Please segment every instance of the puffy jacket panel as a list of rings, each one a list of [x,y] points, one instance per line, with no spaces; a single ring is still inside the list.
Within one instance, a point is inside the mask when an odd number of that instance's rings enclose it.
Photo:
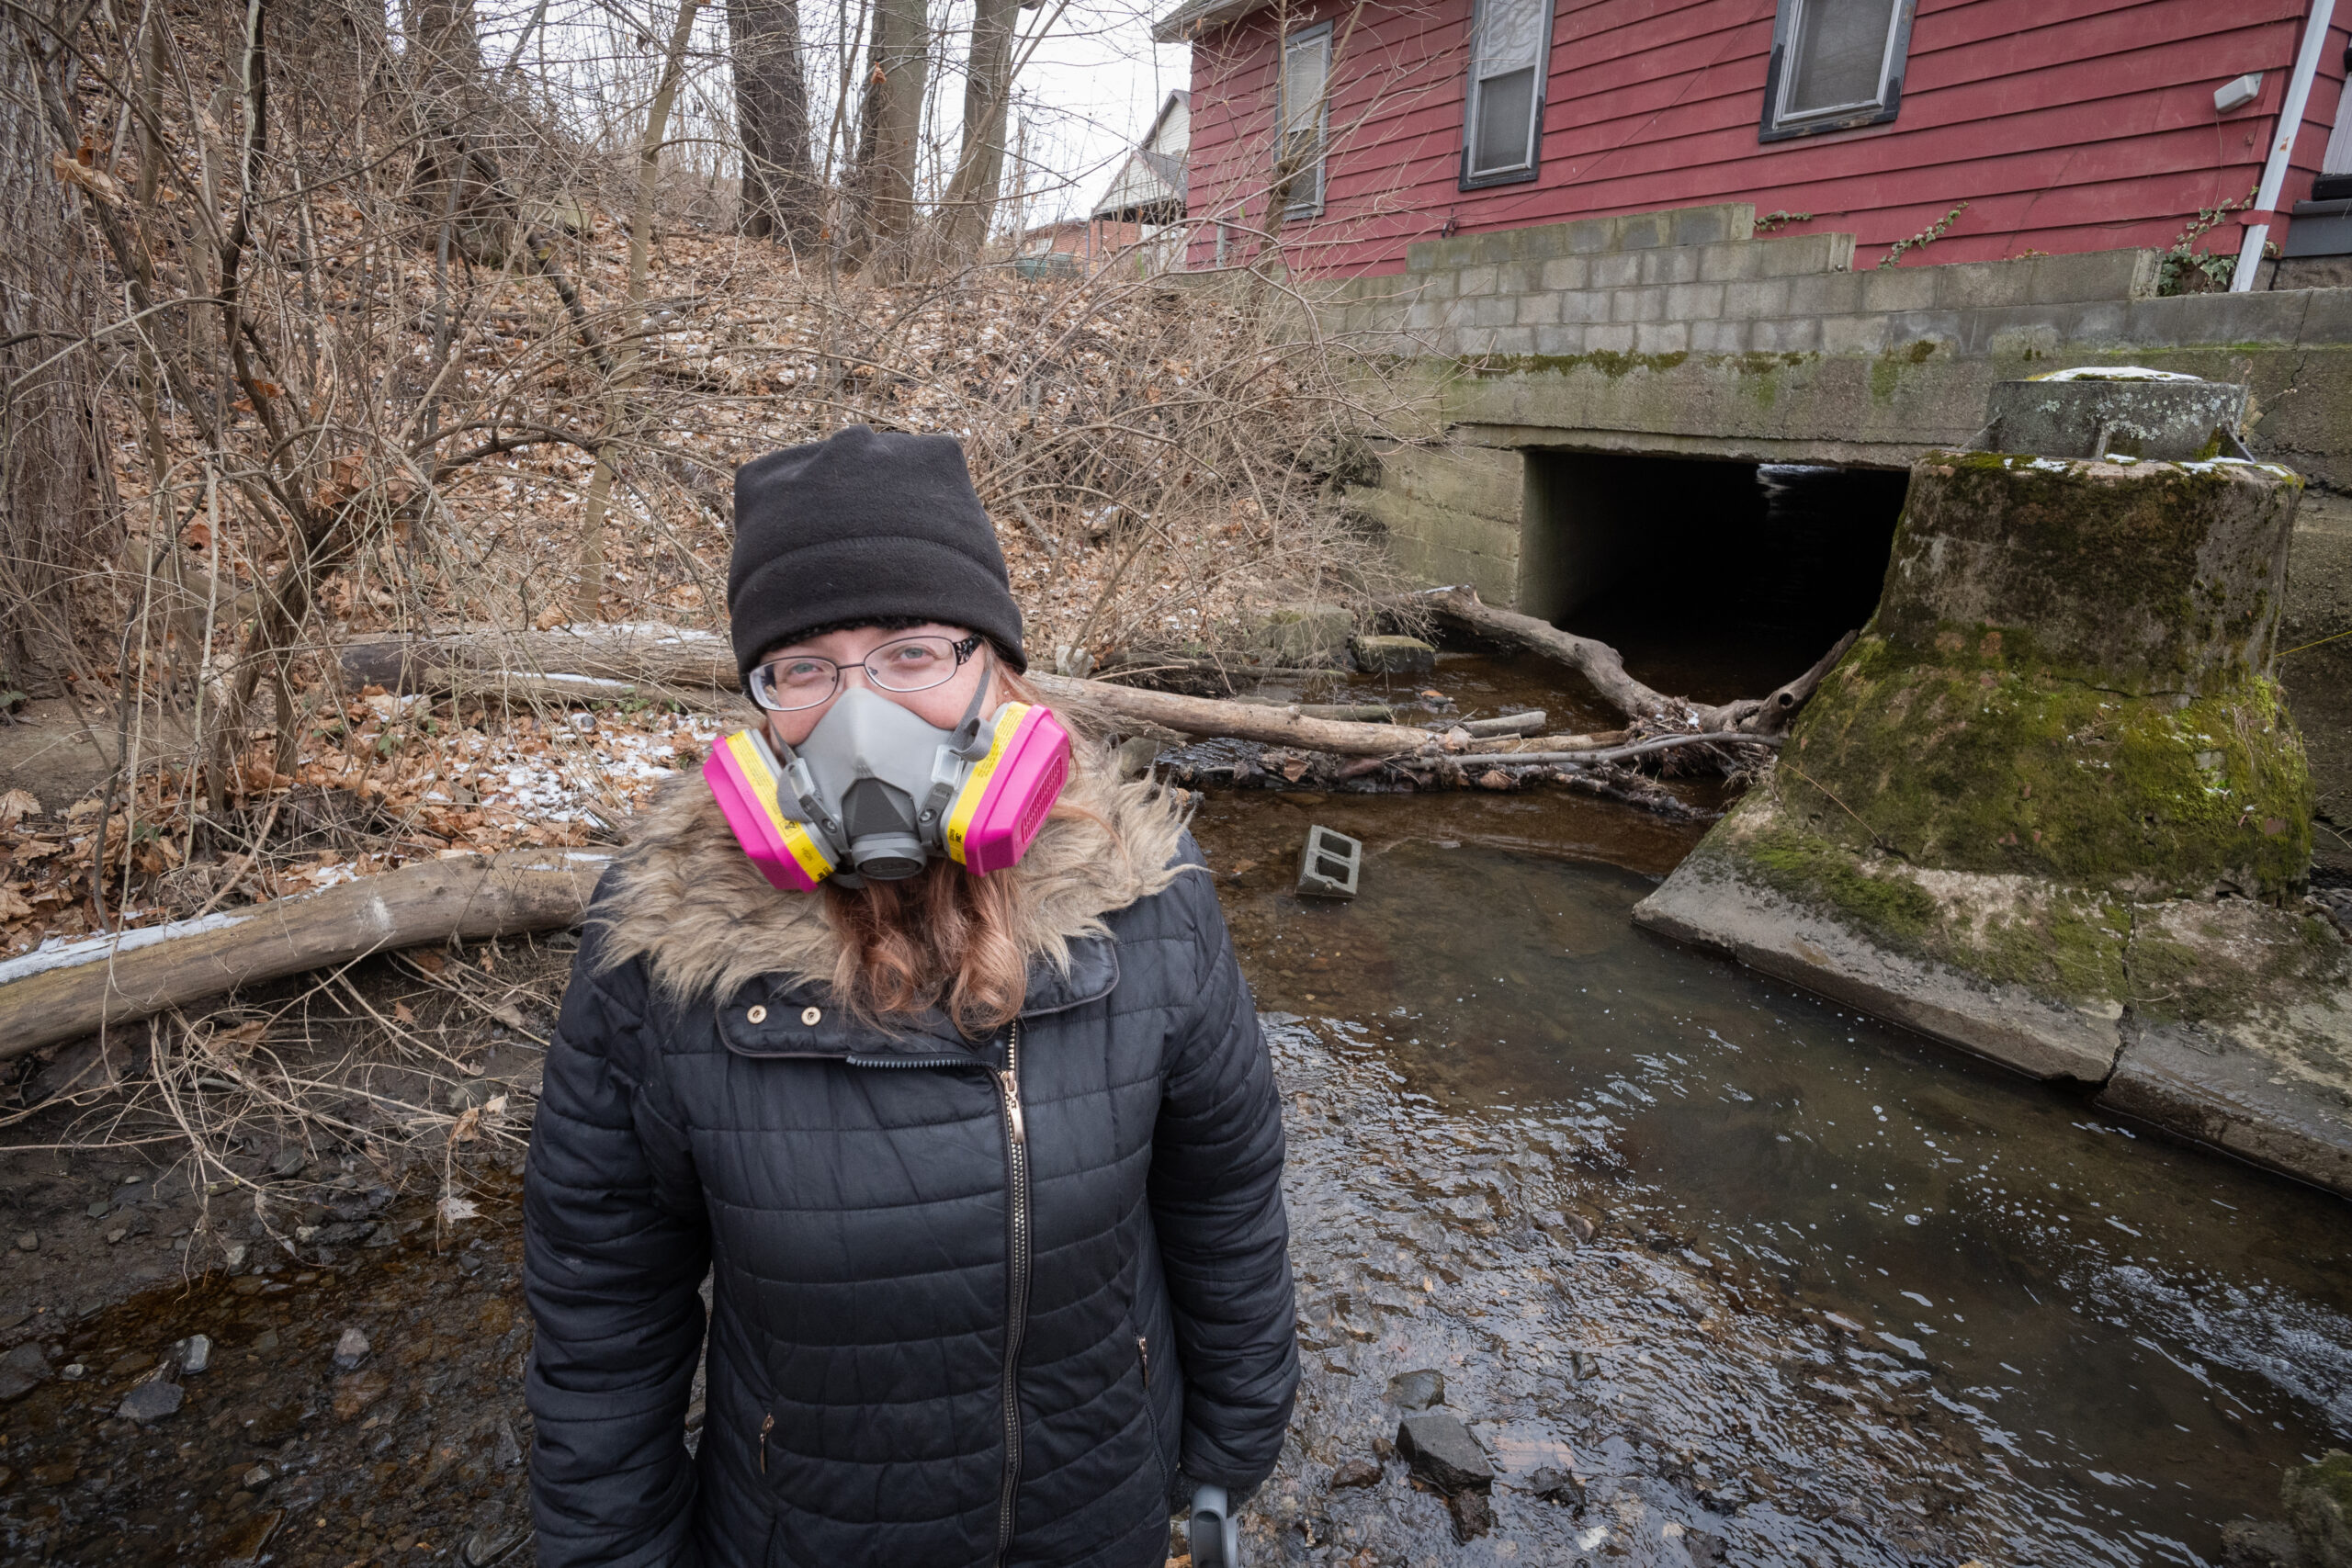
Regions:
[[[892,1037],[838,1016],[823,991],[765,979],[722,998],[684,1001],[652,993],[630,965],[573,986],[551,1056],[526,1194],[532,1303],[541,1328],[530,1388],[542,1446],[563,1461],[533,1478],[543,1562],[934,1565],[1058,1564],[1144,1568],[1165,1556],[1169,1487],[1175,1472],[1248,1487],[1272,1468],[1295,1379],[1278,1116],[1266,1053],[1205,878],[1195,874],[1110,917],[1111,938],[1077,943],[1069,973],[1036,972],[1018,1037],[1026,1201],[1026,1311],[1012,1318],[1013,1154],[1001,1077],[1009,1040],[966,1042],[937,1020]],[[662,1456],[683,1410],[673,1316],[700,1314],[662,1269],[694,1268],[707,1252],[713,1281],[706,1423],[697,1464]],[[997,1552],[1008,1446],[1004,1363],[1017,1333],[1018,1472],[1010,1550]],[[594,1271],[597,1289],[566,1288],[568,1269]],[[596,1389],[639,1391],[600,1411]],[[594,926],[577,973],[594,973]],[[600,1167],[627,1185],[597,1191]]]

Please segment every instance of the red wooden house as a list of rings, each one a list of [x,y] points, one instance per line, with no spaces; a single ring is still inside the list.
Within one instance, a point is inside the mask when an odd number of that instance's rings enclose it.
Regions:
[[[1903,259],[1939,263],[2129,247],[2171,247],[2206,209],[2248,199],[2262,174],[2299,62],[2317,52],[2267,236],[2299,254],[2352,252],[2351,181],[2322,175],[2352,175],[2352,109],[2344,92],[2352,0],[1192,0],[1159,23],[1158,37],[1193,42],[1189,265],[1237,261],[1277,242],[1293,268],[1354,275],[1399,271],[1412,240],[1730,200],[1751,201],[1780,232],[1852,231],[1863,254],[1950,223]],[[2241,217],[2233,212],[2197,242],[2198,250],[2236,254]],[[2303,44],[2312,9],[2342,4],[2323,43]],[[2289,238],[2300,202],[2303,242]]]

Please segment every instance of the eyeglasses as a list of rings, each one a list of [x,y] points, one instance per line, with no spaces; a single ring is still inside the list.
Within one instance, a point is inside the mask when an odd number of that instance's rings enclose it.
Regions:
[[[951,680],[984,640],[977,634],[960,640],[939,636],[914,636],[882,644],[858,662],[876,689],[906,694],[936,687]],[[747,681],[750,696],[763,708],[775,712],[793,712],[817,706],[830,700],[840,687],[844,664],[815,655],[794,654],[753,667]]]

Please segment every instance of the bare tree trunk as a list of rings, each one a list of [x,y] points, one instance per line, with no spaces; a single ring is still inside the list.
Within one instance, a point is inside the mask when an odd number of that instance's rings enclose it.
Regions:
[[[575,615],[582,623],[598,620],[605,573],[605,524],[616,460],[616,440],[628,412],[628,394],[635,375],[650,262],[650,247],[660,161],[699,0],[683,0],[640,140],[628,264],[628,301],[623,348],[609,381],[605,440],[600,444],[583,510],[580,581],[575,592]]]
[[[963,114],[963,140],[957,168],[947,193],[947,236],[951,254],[966,260],[978,254],[990,229],[1002,174],[1013,62],[1012,50],[1020,0],[976,0]]]
[[[877,0],[870,68],[862,111],[857,181],[863,244],[868,264],[888,274],[903,271],[910,260],[915,219],[914,188],[929,54],[929,29],[924,0]]]
[[[741,164],[738,227],[745,235],[784,239],[798,251],[814,243],[821,225],[820,203],[811,148],[797,0],[728,0],[727,9]]]
[[[100,608],[91,589],[119,545],[119,519],[107,515],[97,470],[105,449],[88,353],[72,346],[95,322],[98,283],[75,211],[76,195],[51,168],[55,142],[40,107],[39,75],[61,76],[62,48],[53,37],[21,24],[0,34],[0,188],[11,193],[0,208],[0,383],[11,390],[0,407],[0,686],[54,695],[71,671],[90,662],[115,663],[113,652],[98,650]],[[92,660],[78,657],[77,645],[86,641]]]

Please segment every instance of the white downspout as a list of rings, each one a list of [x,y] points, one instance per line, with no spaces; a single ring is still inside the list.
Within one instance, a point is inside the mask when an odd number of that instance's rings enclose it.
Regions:
[[[2262,213],[2275,210],[2290,164],[2293,145],[2300,132],[2310,91],[2328,32],[2335,0],[2314,0],[2282,105],[2273,140],[2252,209]],[[2257,274],[2269,226],[2267,222],[2247,224],[2230,288],[2233,292],[2251,291]]]

